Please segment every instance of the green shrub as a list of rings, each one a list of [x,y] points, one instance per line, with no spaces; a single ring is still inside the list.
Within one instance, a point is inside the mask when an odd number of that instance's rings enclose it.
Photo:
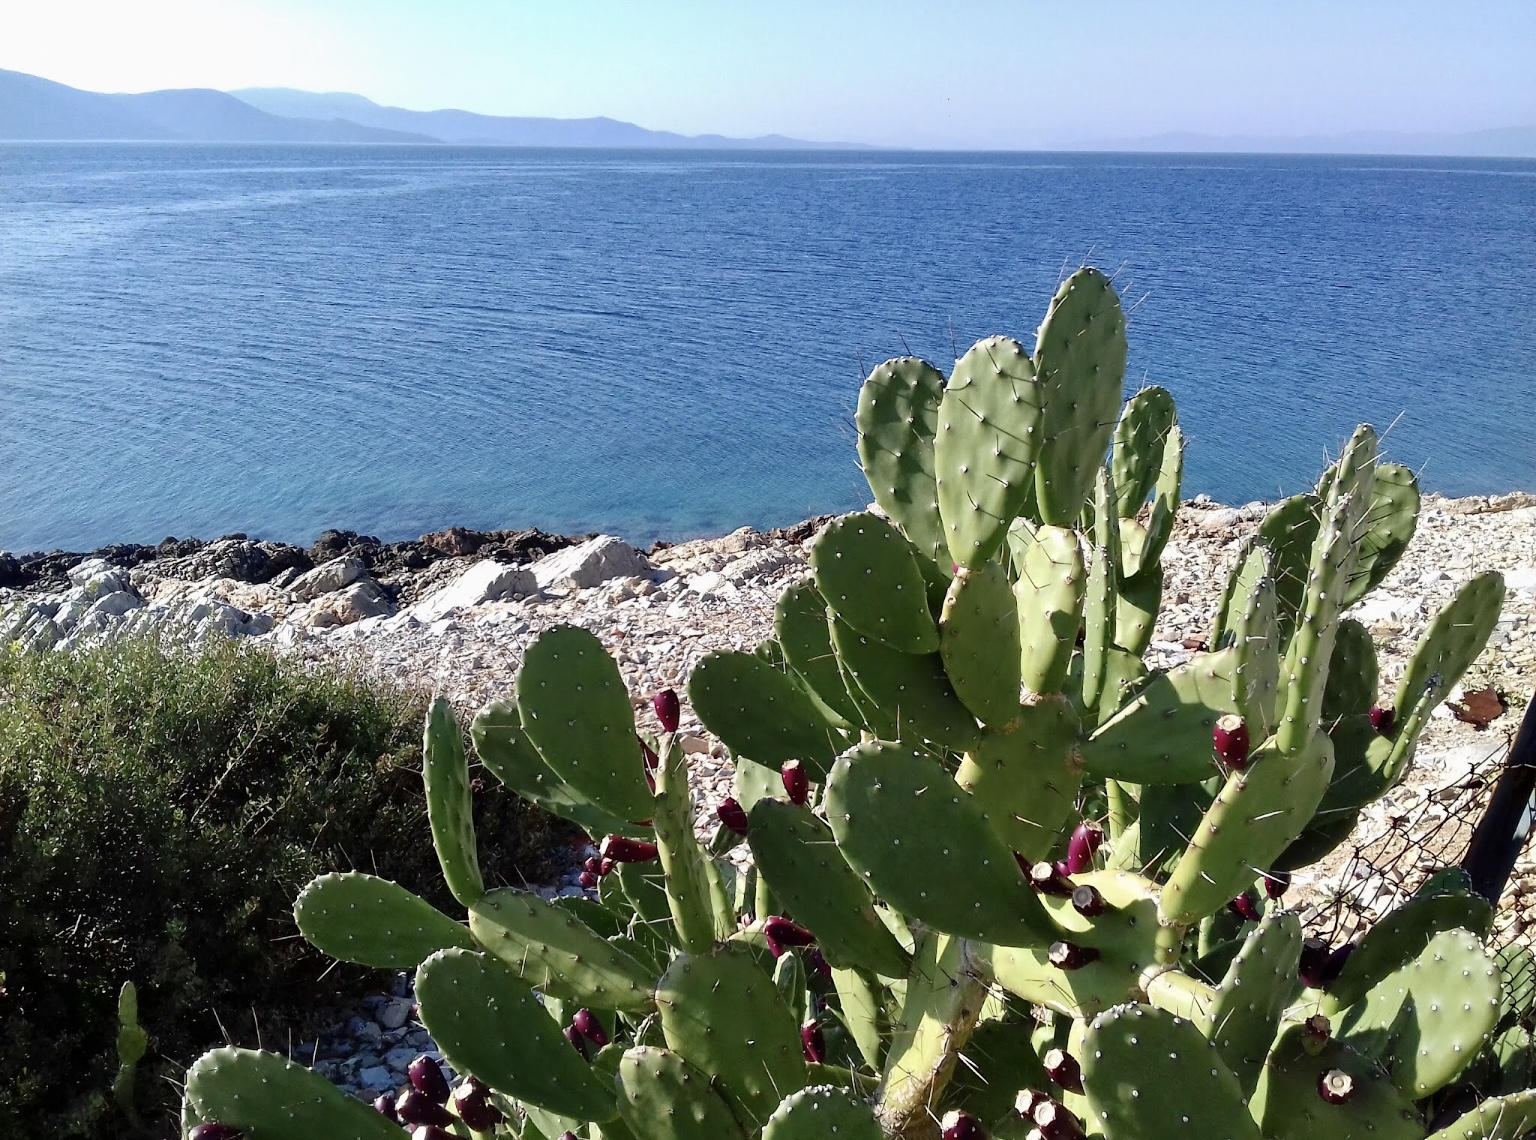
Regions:
[[[113,1074],[116,995],[125,979],[139,986],[142,1020],[154,1040],[138,1084],[145,1117],[167,1126],[181,1065],[226,1034],[278,1043],[311,1028],[317,1011],[380,981],[363,971],[323,975],[328,962],[294,935],[291,899],[314,873],[345,866],[376,871],[444,903],[448,900],[430,845],[421,841],[426,816],[418,772],[424,700],[228,643],[185,654],[140,641],[76,654],[0,655],[0,1121],[36,1136],[120,1135],[105,1096]],[[544,874],[552,824],[513,795],[477,783],[476,806],[487,876],[512,883]]]

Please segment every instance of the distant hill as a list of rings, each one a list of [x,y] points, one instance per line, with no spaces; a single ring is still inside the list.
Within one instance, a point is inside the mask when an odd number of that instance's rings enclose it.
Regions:
[[[1147,137],[1103,141],[1073,146],[1069,149],[1180,153],[1249,153],[1469,157],[1536,157],[1536,126],[1478,130],[1461,133],[1363,131],[1321,136],[1221,136],[1176,132]]]
[[[809,142],[778,135],[741,139],[717,135],[692,136],[643,128],[634,124],[604,117],[577,119],[492,116],[458,110],[416,111],[380,105],[364,97],[348,93],[317,93],[287,88],[238,89],[231,94],[270,114],[317,119],[342,119],[380,129],[418,132],[452,144],[550,147],[816,149],[849,149],[857,144]]]
[[[315,142],[428,143],[437,141],[424,135],[373,127],[337,118],[294,118],[268,113],[226,93],[209,89],[165,90],[139,94],[105,94],[84,91],[24,73],[0,70],[0,140],[162,140],[252,142]]]

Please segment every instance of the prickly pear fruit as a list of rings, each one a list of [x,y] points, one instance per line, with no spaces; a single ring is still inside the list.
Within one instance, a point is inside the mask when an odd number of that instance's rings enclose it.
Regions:
[[[408,1065],[407,1074],[410,1084],[436,1104],[444,1104],[448,1101],[450,1090],[439,1064],[427,1054],[419,1054]]]
[[[1070,1092],[1079,1093],[1083,1092],[1081,1069],[1076,1059],[1064,1050],[1059,1048],[1051,1048],[1041,1058],[1043,1067],[1053,1083]]]
[[[450,1126],[454,1120],[445,1108],[414,1087],[409,1087],[400,1093],[395,1102],[395,1108],[398,1121],[403,1124],[413,1126],[432,1124]]]
[[[809,973],[826,981],[832,981],[832,973],[830,965],[819,948],[812,946],[805,949],[802,956],[806,967]]]
[[[1339,947],[1330,954],[1323,971],[1321,984],[1324,989],[1333,983],[1339,976],[1350,956],[1355,949],[1356,943],[1350,942]]]
[[[1242,718],[1232,714],[1228,714],[1219,718],[1213,728],[1213,746],[1218,757],[1230,768],[1241,770],[1246,767],[1251,748],[1251,743],[1247,726]]]
[[[1329,1069],[1320,1074],[1318,1084],[1319,1095],[1328,1103],[1336,1105],[1346,1103],[1354,1095],[1355,1083],[1353,1076],[1341,1069]]]
[[[189,1134],[189,1140],[239,1140],[241,1133],[231,1126],[222,1123],[210,1122],[196,1126]]]
[[[1303,1031],[1301,1042],[1303,1050],[1310,1056],[1318,1056],[1331,1040],[1331,1023],[1325,1015],[1316,1014],[1307,1018],[1303,1023]]]
[[[1228,904],[1230,910],[1245,921],[1252,922],[1259,922],[1262,918],[1262,913],[1253,898],[1245,892],[1234,897]]]
[[[395,1108],[394,1098],[389,1093],[382,1093],[371,1102],[375,1110],[393,1122],[399,1123],[398,1115]]]
[[[1369,717],[1372,728],[1380,735],[1386,736],[1391,734],[1395,726],[1395,710],[1390,707],[1373,706],[1369,711]]]
[[[1298,977],[1307,988],[1321,988],[1331,951],[1326,942],[1316,938],[1308,938],[1303,941],[1298,966]]]
[[[805,1061],[812,1063],[821,1063],[825,1060],[826,1049],[824,1032],[818,1022],[813,1021],[805,1024],[801,1027],[800,1033]]]
[[[791,802],[797,805],[805,805],[809,796],[809,777],[800,760],[788,760],[780,768],[784,788]]]
[[[1034,1089],[1027,1088],[1019,1091],[1016,1096],[1014,1106],[1017,1113],[1026,1120],[1033,1121],[1033,1113],[1036,1106],[1049,1100],[1046,1095]]]
[[[1072,907],[1080,914],[1088,918],[1096,917],[1108,909],[1108,905],[1100,892],[1093,885],[1083,884],[1075,887],[1071,893]]]
[[[945,1114],[940,1123],[942,1140],[986,1140],[986,1133],[982,1125],[974,1116],[959,1110],[952,1110]]]
[[[1076,944],[1066,940],[1058,940],[1050,945],[1047,956],[1052,965],[1064,970],[1075,970],[1098,960],[1100,953],[1097,949]]]
[[[587,873],[595,875],[599,874],[602,861],[600,857],[596,856],[588,857],[584,862],[583,868]]]
[[[748,835],[749,825],[747,813],[736,799],[732,797],[728,797],[716,807],[716,814],[721,823],[737,835],[744,836]]]
[[[1085,1135],[1080,1123],[1075,1116],[1062,1105],[1052,1100],[1045,1100],[1035,1105],[1032,1117],[1037,1129],[1045,1140],[1078,1140]]]
[[[583,1008],[577,1011],[573,1017],[572,1026],[581,1034],[600,1048],[609,1044],[609,1037],[597,1017],[589,1009]]]
[[[582,888],[588,890],[595,890],[598,886],[598,876],[588,871],[584,870],[578,877],[578,881]]]
[[[489,1101],[489,1089],[475,1078],[469,1077],[456,1088],[452,1095],[453,1107],[460,1119],[472,1130],[478,1132],[491,1132],[503,1119],[503,1114]]]
[[[1288,889],[1291,883],[1292,876],[1290,871],[1276,871],[1266,874],[1264,881],[1264,888],[1266,896],[1274,901],[1282,898]]]
[[[1070,880],[1059,865],[1044,860],[1030,867],[1028,874],[1031,885],[1042,894],[1063,897],[1069,896],[1074,888]]]
[[[573,1026],[567,1025],[563,1031],[563,1035],[570,1045],[581,1055],[584,1060],[590,1061],[590,1054],[584,1036]]]
[[[609,835],[604,838],[600,846],[600,852],[603,859],[618,863],[635,863],[655,861],[658,857],[657,845],[651,842],[615,835]]]
[[[653,708],[664,732],[675,733],[678,729],[680,721],[680,702],[676,692],[668,687],[653,696]]]
[[[1070,838],[1067,857],[1065,861],[1065,870],[1068,875],[1080,874],[1093,868],[1095,856],[1103,841],[1104,834],[1101,828],[1095,823],[1085,820],[1077,825]]]
[[[645,770],[648,775],[659,765],[659,758],[657,754],[644,739],[639,739]]]
[[[771,952],[775,958],[779,957],[787,948],[812,945],[816,937],[808,930],[781,916],[769,916],[764,923],[763,931]]]

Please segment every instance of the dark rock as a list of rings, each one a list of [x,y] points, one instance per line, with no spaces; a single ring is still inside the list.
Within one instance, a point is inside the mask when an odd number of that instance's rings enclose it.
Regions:
[[[18,589],[28,583],[20,561],[9,553],[0,552],[0,587]]]
[[[227,578],[250,583],[263,583],[291,568],[303,571],[313,568],[314,562],[303,549],[286,544],[256,541],[230,536],[202,546],[187,555],[157,560],[151,568],[163,577],[194,581],[215,578]]]
[[[421,542],[446,556],[455,557],[473,555],[487,543],[488,536],[482,533],[455,526],[442,531],[422,535]]]
[[[767,532],[767,538],[800,543],[814,537],[828,523],[838,516],[829,514],[817,516],[786,527],[774,529]]]

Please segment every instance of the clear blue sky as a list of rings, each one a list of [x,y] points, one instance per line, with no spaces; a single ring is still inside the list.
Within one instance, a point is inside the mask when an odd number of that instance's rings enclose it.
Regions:
[[[991,0],[860,2],[851,0],[172,0],[14,0],[0,40],[0,65],[91,89],[131,91],[173,86],[281,86],[350,91],[417,110],[451,106],[492,113],[571,117],[605,115],[687,133],[762,134],[917,146],[1024,147],[1181,131],[1252,135],[1316,134],[1361,129],[1440,131],[1536,124],[1536,3],[1531,0],[1275,0],[1099,0],[1096,4]]]

